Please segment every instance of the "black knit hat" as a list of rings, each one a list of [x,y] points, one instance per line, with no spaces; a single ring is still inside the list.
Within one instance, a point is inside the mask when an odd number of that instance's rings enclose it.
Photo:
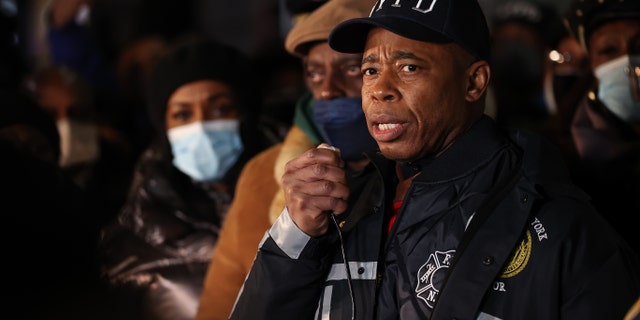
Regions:
[[[629,19],[640,19],[640,0],[573,0],[571,5],[564,18],[564,24],[586,51],[589,37],[593,31],[595,29],[604,23],[614,20]]]
[[[150,120],[159,132],[165,132],[165,117],[168,99],[181,85],[200,80],[214,80],[229,84],[240,103],[239,112],[241,117],[245,116],[254,102],[252,98],[258,94],[254,89],[251,78],[252,70],[251,61],[238,50],[230,46],[211,41],[198,38],[197,40],[191,40],[179,45],[169,52],[159,60],[153,71],[149,81],[148,94],[148,108]]]
[[[336,51],[348,53],[363,53],[368,31],[375,27],[381,27],[404,37],[420,41],[440,43],[455,43],[479,59],[489,61],[490,55],[489,29],[483,11],[476,0],[436,0],[411,2],[387,1],[379,0],[373,7],[369,17],[352,19],[342,23],[333,30],[329,37],[329,44]]]

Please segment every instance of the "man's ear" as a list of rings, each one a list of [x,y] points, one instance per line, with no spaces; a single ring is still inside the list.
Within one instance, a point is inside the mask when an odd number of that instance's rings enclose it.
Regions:
[[[488,86],[490,79],[490,73],[491,73],[489,64],[485,60],[481,60],[473,63],[467,70],[467,89],[466,100],[470,102],[475,102],[482,98]]]

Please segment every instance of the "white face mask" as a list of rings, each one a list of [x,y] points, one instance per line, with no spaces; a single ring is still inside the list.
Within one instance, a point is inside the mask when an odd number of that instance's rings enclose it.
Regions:
[[[66,118],[57,121],[56,123],[60,138],[60,149],[61,153],[59,163],[61,167],[68,167],[76,164],[92,162],[99,158],[99,153],[98,130],[96,125],[72,120]]]
[[[625,55],[600,65],[594,69],[594,73],[599,82],[597,95],[600,101],[612,112],[622,119],[628,122],[635,122],[640,121],[640,101],[634,99],[631,89],[631,83],[629,73],[630,63],[637,66],[640,62],[640,55]]]

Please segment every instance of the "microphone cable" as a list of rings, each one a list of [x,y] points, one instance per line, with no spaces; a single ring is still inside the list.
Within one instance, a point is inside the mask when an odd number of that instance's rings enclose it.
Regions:
[[[349,264],[347,260],[344,247],[344,243],[341,230],[334,213],[330,213],[331,219],[336,227],[340,243],[340,247],[344,265],[345,267],[346,274],[350,296],[351,304],[351,320],[355,320],[356,309],[354,291],[353,291],[351,274]]]

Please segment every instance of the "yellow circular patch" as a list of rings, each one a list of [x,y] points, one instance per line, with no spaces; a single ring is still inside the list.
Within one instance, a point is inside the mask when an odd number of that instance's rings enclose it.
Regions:
[[[526,239],[523,239],[519,246],[515,251],[510,261],[507,266],[503,271],[501,278],[509,278],[514,276],[521,272],[524,269],[528,262],[531,254],[532,246],[532,239],[531,232],[527,229],[526,235]]]

